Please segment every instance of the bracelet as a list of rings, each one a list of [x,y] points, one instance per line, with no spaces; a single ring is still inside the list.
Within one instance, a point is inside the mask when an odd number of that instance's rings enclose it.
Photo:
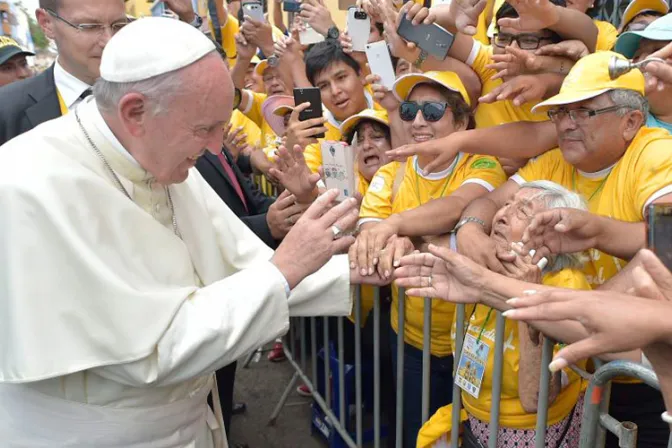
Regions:
[[[666,411],[662,413],[661,417],[664,422],[672,425],[672,416]]]
[[[421,50],[417,58],[413,63],[413,64],[416,68],[420,69],[422,64],[423,64],[429,54],[426,51],[421,49]]]

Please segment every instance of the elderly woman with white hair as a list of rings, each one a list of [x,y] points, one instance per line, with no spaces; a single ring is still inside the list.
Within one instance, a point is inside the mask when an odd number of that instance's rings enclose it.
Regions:
[[[493,397],[496,316],[492,307],[482,303],[474,303],[466,306],[465,338],[463,352],[454,354],[458,363],[455,381],[462,389],[462,401],[464,406],[462,435],[463,447],[487,447],[489,436],[498,438],[497,447],[534,447],[541,368],[541,355],[544,336],[524,323],[505,319],[503,364],[500,406],[499,431],[491,434],[489,426]],[[581,254],[560,255],[536,265],[532,264],[532,256],[521,252],[518,243],[535,214],[551,208],[571,208],[586,209],[586,204],[582,197],[552,182],[538,181],[525,184],[494,216],[490,237],[505,251],[513,250],[517,255],[513,262],[503,262],[509,277],[531,283],[574,289],[591,289],[580,269],[584,259]],[[581,378],[568,369],[551,375],[545,446],[553,448],[578,448],[583,394]],[[418,438],[418,447],[448,447],[452,405],[439,410],[422,429]],[[453,338],[456,332],[453,324]]]

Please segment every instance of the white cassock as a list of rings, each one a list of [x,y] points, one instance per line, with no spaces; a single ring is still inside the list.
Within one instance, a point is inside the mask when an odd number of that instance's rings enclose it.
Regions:
[[[227,207],[194,168],[185,182],[170,187],[180,238],[174,233],[167,193],[121,147],[90,98],[77,109],[83,125],[134,200],[122,193],[82,132],[73,113],[47,123],[0,147],[0,446],[5,447],[73,447],[118,448],[214,447],[212,428],[218,426],[205,402],[213,383],[213,372],[288,330],[290,315],[347,315],[351,309],[347,256],[336,256],[317,273],[304,280],[287,298],[285,278],[269,260],[273,253]]]

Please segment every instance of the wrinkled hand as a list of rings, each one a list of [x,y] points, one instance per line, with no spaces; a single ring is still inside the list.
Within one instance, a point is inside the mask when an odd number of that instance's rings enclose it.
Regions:
[[[379,261],[377,267],[377,271],[380,276],[385,279],[391,279],[391,276],[394,270],[400,266],[400,262],[403,257],[415,251],[414,245],[410,238],[406,237],[400,237],[396,235],[392,235],[388,240],[384,248],[381,252]]]
[[[501,27],[509,27],[522,32],[527,31],[538,31],[543,29],[550,28],[558,22],[559,18],[559,13],[557,7],[548,0],[512,0],[508,3],[515,8],[519,15],[519,18],[502,18],[496,23]]]
[[[481,280],[484,269],[466,258],[447,248],[429,245],[429,254],[413,253],[402,258],[400,263],[401,267],[394,272],[396,286],[406,288],[407,295],[412,296],[438,298],[455,303],[477,303],[481,294],[482,284]]]
[[[507,271],[503,266],[501,261],[513,261],[515,254],[510,251],[504,251],[497,245],[493,241],[490,236],[485,233],[480,225],[476,223],[467,223],[459,229],[456,236],[457,240],[458,252],[482,266],[486,267],[490,270],[503,275],[507,275]]]
[[[381,79],[379,75],[373,74],[366,75],[366,82],[371,86],[374,101],[384,108],[387,112],[396,111],[399,107],[399,101],[390,89],[381,84]]]
[[[542,69],[541,58],[536,57],[533,53],[513,47],[507,46],[504,54],[493,54],[492,59],[493,63],[485,67],[499,72],[490,79],[496,79],[524,74],[533,74],[538,72]]]
[[[301,7],[300,17],[310,24],[313,29],[322,35],[326,36],[330,27],[335,26],[335,23],[332,18],[328,8],[324,5],[324,0],[303,0]]]
[[[387,17],[383,23],[384,29],[384,36],[392,55],[396,57],[412,61],[416,59],[415,53],[417,46],[415,43],[407,41],[397,34],[397,30],[400,22],[403,16],[409,9],[410,2],[403,6],[399,13],[392,13]]]
[[[410,157],[416,155],[425,157],[432,160],[425,166],[424,170],[427,174],[434,172],[439,168],[447,163],[455,157],[461,151],[461,131],[457,131],[445,137],[424,142],[404,145],[386,152],[386,155],[392,160],[402,162],[406,161]]]
[[[486,0],[454,0],[450,5],[452,15],[455,19],[456,28],[463,34],[473,36],[476,34],[477,30],[478,19],[480,15],[485,9],[487,2]]]
[[[327,263],[333,255],[345,252],[354,241],[354,237],[345,235],[335,239],[331,226],[336,226],[341,229],[349,228],[356,223],[358,216],[357,201],[353,199],[348,199],[336,205],[336,199],[339,194],[338,190],[329,190],[314,201],[285,237],[271,259],[272,263],[278,268],[288,282],[291,289],[295,288],[304,278],[314,273]]]
[[[241,28],[241,33],[249,44],[259,48],[267,55],[273,54],[274,44],[272,33],[272,26],[266,21],[258,22],[247,16]]]
[[[241,32],[235,36],[235,39],[237,55],[241,60],[250,61],[257,52],[257,47],[249,42]]]
[[[526,103],[539,101],[545,96],[548,86],[542,77],[538,75],[519,75],[503,83],[494,89],[489,93],[479,98],[479,102],[484,103],[491,103],[508,100],[512,101],[514,106],[518,107]]]
[[[288,66],[292,66],[296,63],[299,62],[303,63],[300,45],[292,36],[287,36],[277,41],[274,46],[274,53],[280,60],[280,61]]]
[[[521,248],[516,245],[512,245],[512,249],[516,254],[515,258],[511,261],[502,261],[502,265],[507,272],[507,276],[518,280],[530,283],[541,284],[542,277],[541,273],[542,271],[537,265],[532,262],[532,256],[529,255],[529,252],[524,252]]]
[[[351,270],[358,270],[361,276],[373,275],[376,271],[376,267],[379,261],[382,251],[390,237],[397,234],[398,228],[395,218],[391,217],[383,221],[379,222],[360,231],[356,241],[350,248],[349,253],[350,266]]]
[[[270,170],[271,174],[278,179],[285,189],[292,193],[298,203],[309,204],[317,197],[317,185],[321,176],[317,173],[312,173],[306,163],[303,154],[303,150],[301,146],[295,145],[292,151],[287,150],[284,146],[280,146],[277,153],[276,166]]]
[[[583,57],[591,53],[590,52],[584,43],[578,40],[567,40],[554,44],[546,45],[536,50],[534,54],[541,56],[549,56],[566,57],[575,61],[577,61]]]
[[[302,215],[308,207],[308,205],[296,204],[296,198],[286,189],[269,208],[267,214],[267,221],[271,234],[275,240],[282,240],[287,234]]]
[[[599,217],[589,212],[572,208],[558,208],[539,213],[533,218],[524,233],[522,240],[526,252],[535,248],[536,252],[533,262],[537,262],[544,256],[579,252],[597,247],[597,242],[602,230],[600,224]]]
[[[572,320],[581,323],[591,335],[587,338],[566,346],[557,353],[549,367],[554,372],[562,369],[583,359],[608,353],[624,352],[646,347],[658,341],[663,341],[666,337],[665,330],[672,308],[672,302],[647,299],[608,291],[591,291],[553,290],[509,300],[507,303],[515,308],[504,313],[507,318],[525,321],[553,321]]]
[[[302,103],[295,108],[291,114],[286,130],[286,147],[293,147],[297,145],[304,148],[312,144],[318,143],[318,139],[314,136],[327,132],[327,128],[323,125],[328,121],[323,117],[315,118],[303,121],[299,121],[299,113],[311,106],[310,103]]]
[[[178,16],[180,20],[189,24],[193,22],[195,18],[195,14],[193,8],[191,0],[162,0],[166,7],[172,11]]]
[[[229,151],[233,155],[234,159],[237,159],[240,153],[243,152],[248,145],[247,142],[247,135],[244,131],[244,127],[238,127],[232,130],[232,125],[228,124],[225,128],[224,139],[223,144]]]

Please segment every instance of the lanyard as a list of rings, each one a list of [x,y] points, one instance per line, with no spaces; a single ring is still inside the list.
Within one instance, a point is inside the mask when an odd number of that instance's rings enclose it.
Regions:
[[[610,171],[600,183],[597,188],[591,195],[588,199],[588,203],[589,202],[601,191],[605,184],[608,179],[611,173]],[[572,185],[573,191],[579,193],[578,189],[577,188],[577,172],[576,168],[574,168],[572,174]]]
[[[486,319],[483,325],[480,330],[477,340],[477,343],[480,343],[481,340],[485,329],[490,319],[493,309],[492,307],[489,307],[489,310],[487,314]]]
[[[60,93],[57,88],[56,90],[59,103],[59,108],[62,116],[67,114],[69,110],[64,101]]]

